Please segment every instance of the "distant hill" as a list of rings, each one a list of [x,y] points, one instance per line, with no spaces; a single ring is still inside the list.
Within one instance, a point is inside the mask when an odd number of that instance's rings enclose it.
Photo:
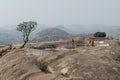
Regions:
[[[65,39],[69,34],[72,35],[78,35],[80,34],[82,36],[89,37],[93,36],[91,35],[98,31],[102,31],[106,32],[108,36],[111,36],[116,39],[120,39],[120,26],[116,26],[102,25],[90,25],[92,26],[85,25],[81,25],[77,24],[69,25],[63,26],[65,25],[50,26],[42,24],[41,24],[37,26],[36,30],[31,33],[30,38],[31,41],[35,41],[36,39],[36,41],[50,41],[54,40]],[[0,45],[5,44],[9,44],[20,43],[24,42],[22,40],[22,34],[20,32],[16,31],[16,27],[18,26],[14,25],[12,26],[4,26],[0,27]],[[55,33],[50,33],[53,32],[54,32],[55,30]],[[32,39],[34,38],[32,37],[34,37],[35,40]]]
[[[32,42],[37,42],[50,41],[55,41],[68,38],[69,35],[70,34],[65,31],[57,28],[49,28],[44,30],[40,32],[39,32],[33,37]]]
[[[17,31],[16,28],[18,26],[14,25],[12,26],[0,26],[0,45],[14,44],[18,43],[22,43],[23,41],[22,37],[22,33]],[[50,26],[46,26],[41,24],[42,25],[38,25],[35,31],[32,32],[30,36],[30,41],[31,39],[31,37],[35,34],[42,30],[46,29]]]
[[[0,33],[0,45],[4,45],[11,44],[21,43],[22,42],[22,38],[19,34],[19,36],[11,34],[5,33]]]
[[[116,26],[104,25],[88,25],[90,26],[86,25],[73,24],[73,25],[64,26],[68,29],[64,30],[67,31],[72,34],[79,34],[83,33],[81,34],[86,33],[93,33],[97,31],[103,31],[108,32],[112,31],[116,29],[120,29],[120,26]],[[65,29],[65,28],[64,27],[64,29]]]
[[[1,28],[0,29],[0,45],[5,45],[10,44],[21,43],[22,41],[22,37],[21,33],[17,32],[14,26],[13,27],[11,26],[12,27],[7,27],[3,28],[5,27]]]
[[[120,39],[120,26],[116,26],[104,25],[92,25],[90,26],[86,25],[72,24],[74,25],[62,26],[64,25],[55,26],[63,30],[68,32],[70,34],[75,34],[73,35],[80,34],[83,36],[89,36],[87,37],[92,36],[87,34],[93,34],[98,31],[106,32],[108,36],[112,36],[114,38]]]

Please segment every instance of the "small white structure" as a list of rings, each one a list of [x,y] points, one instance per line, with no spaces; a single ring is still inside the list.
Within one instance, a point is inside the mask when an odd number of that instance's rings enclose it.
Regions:
[[[99,46],[109,46],[109,44],[98,44],[100,45],[96,45]]]
[[[99,41],[99,44],[104,44],[106,42],[102,41]]]
[[[107,43],[105,43],[105,41],[99,41],[97,45],[95,46],[111,46]]]

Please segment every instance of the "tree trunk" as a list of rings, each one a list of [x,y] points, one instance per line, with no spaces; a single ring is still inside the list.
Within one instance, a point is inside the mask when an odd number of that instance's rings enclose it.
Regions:
[[[24,48],[26,44],[29,40],[28,38],[29,34],[28,36],[27,34],[23,36],[23,38],[24,44],[19,48]]]
[[[25,40],[24,44],[19,48],[24,48],[27,42]]]

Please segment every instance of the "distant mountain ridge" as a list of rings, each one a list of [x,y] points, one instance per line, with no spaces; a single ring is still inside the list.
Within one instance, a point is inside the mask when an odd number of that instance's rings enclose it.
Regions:
[[[113,38],[120,39],[120,26],[116,26],[102,25],[90,25],[92,26],[80,25],[75,24],[73,25],[66,26],[62,26],[60,27],[59,25],[59,28],[65,30],[66,31],[70,34],[75,34],[73,35],[80,34],[95,34],[93,33],[100,31],[108,33],[107,34],[107,36],[112,36]],[[61,28],[61,27],[62,27],[63,28]]]
[[[69,35],[70,34],[65,31],[57,28],[49,28],[47,29],[46,29],[37,33],[32,40],[34,42],[42,42],[45,41],[43,42],[48,41],[55,41],[68,38]]]
[[[71,35],[76,35],[81,34],[79,35],[84,35],[86,36],[88,34],[92,34],[98,31],[102,31],[106,32],[108,36],[111,36],[116,39],[120,39],[120,26],[116,26],[102,25],[90,25],[92,26],[82,25],[76,24],[64,26],[65,25],[58,25],[53,27],[51,26],[47,26],[43,24],[39,24],[41,25],[38,25],[35,31],[34,30],[30,36],[30,39],[37,35],[36,33],[38,33],[42,31],[47,32],[44,30],[52,28],[56,28],[61,30],[65,32],[65,36],[63,33],[61,36],[60,37],[63,36],[62,38],[64,39],[66,37],[66,33]],[[0,27],[0,45],[5,44],[11,44],[18,43],[22,43],[22,34],[20,32],[16,31],[16,27],[18,26],[14,25],[12,26],[8,26]],[[48,37],[50,40],[51,40],[47,34],[47,37],[44,36],[43,38],[42,36],[42,39],[46,39]],[[52,34],[54,37],[59,38],[59,37],[58,35],[58,37],[54,34]],[[40,40],[43,41],[45,40]],[[50,32],[52,32],[51,30]]]

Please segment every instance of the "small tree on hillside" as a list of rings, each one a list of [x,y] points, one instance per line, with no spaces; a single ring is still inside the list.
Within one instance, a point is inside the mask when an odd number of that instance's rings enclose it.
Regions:
[[[104,32],[96,32],[94,35],[94,37],[106,37],[106,33]]]
[[[22,32],[23,36],[23,39],[24,43],[21,47],[21,48],[25,48],[24,47],[29,40],[29,36],[32,31],[34,31],[37,25],[37,22],[31,21],[26,22],[20,23],[16,29],[18,31]]]

